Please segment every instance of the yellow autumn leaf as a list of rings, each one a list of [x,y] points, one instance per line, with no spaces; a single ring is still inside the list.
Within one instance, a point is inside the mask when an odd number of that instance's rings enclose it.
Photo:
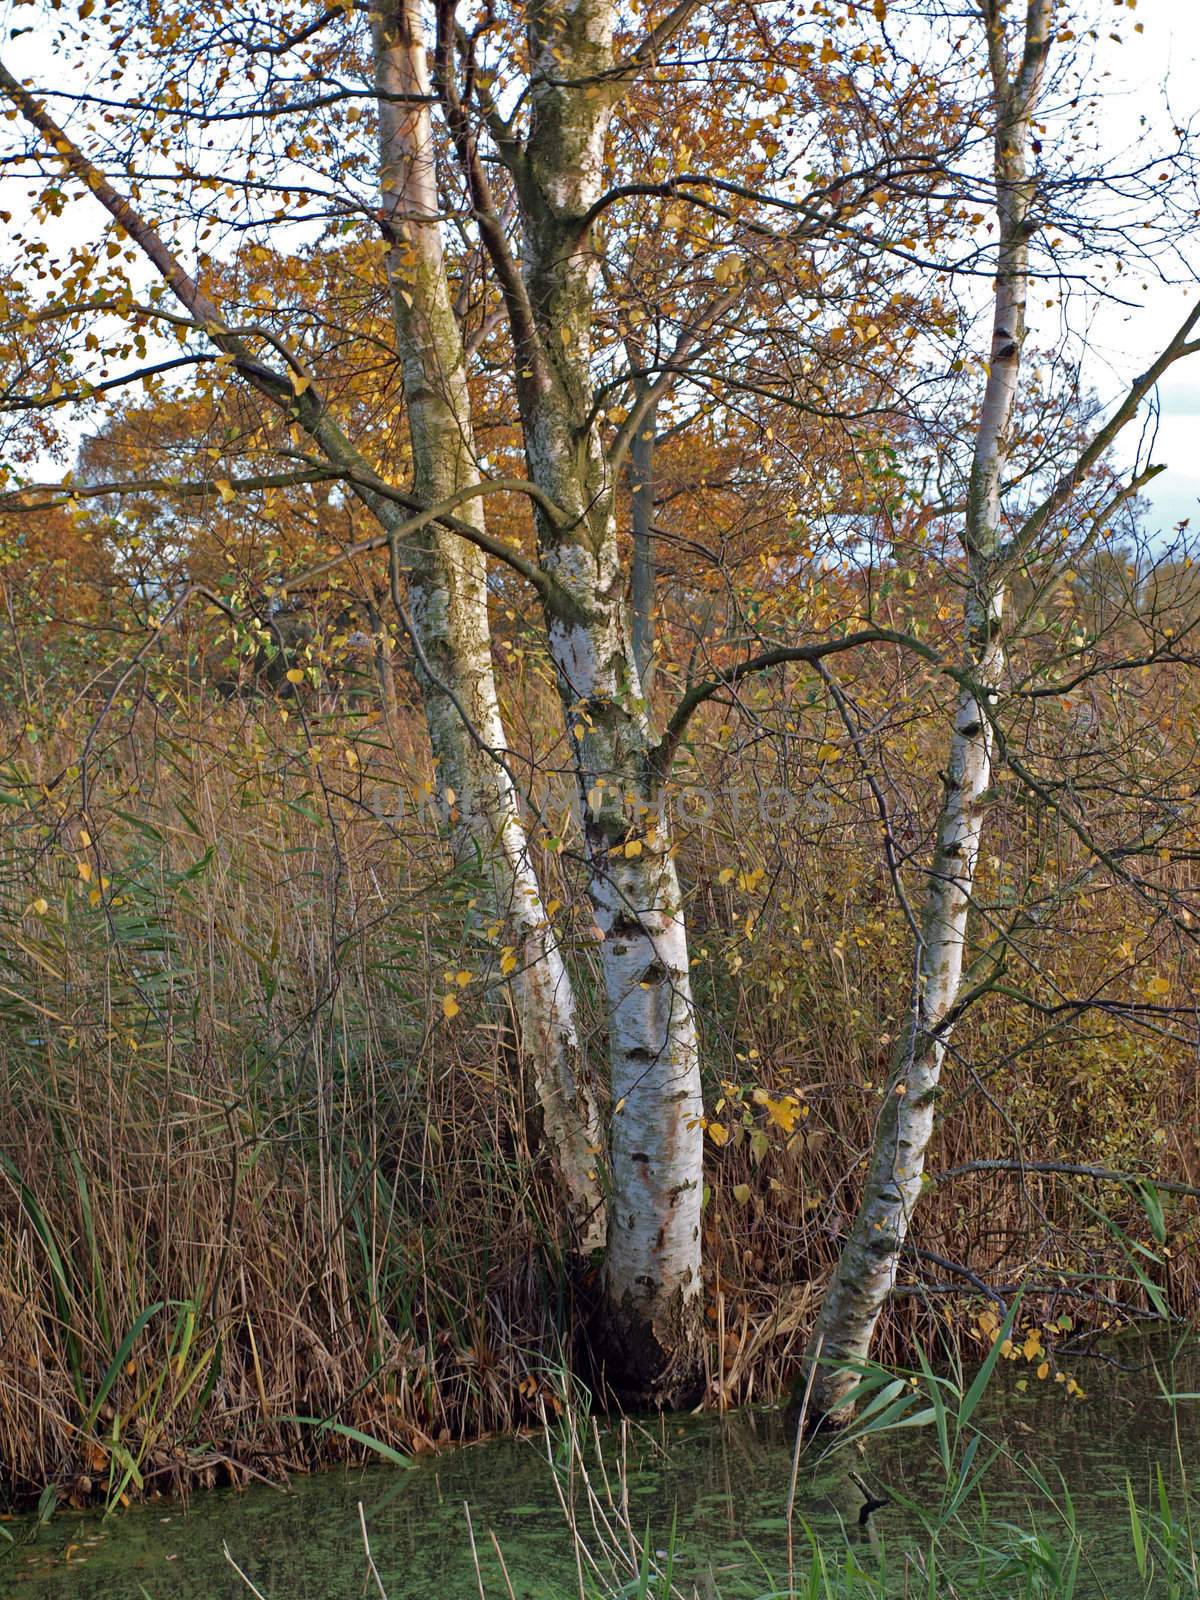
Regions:
[[[86,883],[91,881],[93,875],[91,866],[86,862],[80,862],[76,864],[79,877]]]
[[[739,1205],[745,1206],[751,1198],[751,1190],[749,1185],[745,1183],[740,1183],[733,1188],[733,1196]]]
[[[516,953],[513,947],[505,947],[501,954],[500,967],[501,973],[506,976],[515,971],[518,964]]]
[[[304,393],[312,385],[312,380],[311,376],[292,373],[290,380],[293,393],[298,396]]]
[[[1047,1360],[1043,1360],[1036,1369],[1036,1376],[1039,1380],[1043,1380],[1049,1375],[1049,1364]]]
[[[47,900],[42,897],[38,897],[31,903],[31,909],[39,916],[43,916],[47,914],[49,907]]]
[[[286,676],[288,682],[297,685],[304,681],[304,673],[301,669],[293,667],[287,671]]]
[[[215,486],[223,502],[227,504],[231,502],[236,498],[236,494],[229,480],[222,478],[215,480]]]
[[[721,1122],[710,1121],[707,1129],[709,1136],[713,1143],[720,1147],[727,1143],[729,1136],[729,1131]]]
[[[451,994],[447,994],[442,997],[441,1005],[444,1015],[447,1019],[451,1019],[459,1014],[460,1008],[456,999]]]
[[[1171,987],[1170,980],[1160,975],[1156,975],[1147,982],[1146,993],[1153,997],[1159,997],[1167,994]]]
[[[642,851],[642,842],[636,839],[628,841],[625,846],[624,853],[626,857],[631,858],[639,856]]]
[[[794,1129],[800,1107],[795,1097],[787,1095],[777,1099],[767,1096],[764,1102],[768,1120],[786,1134],[790,1134]]]

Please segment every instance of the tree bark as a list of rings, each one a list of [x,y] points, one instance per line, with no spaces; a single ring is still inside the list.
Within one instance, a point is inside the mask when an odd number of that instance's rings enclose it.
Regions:
[[[452,86],[452,20],[444,14],[439,69],[456,142],[483,235],[505,291],[516,349],[517,389],[529,474],[560,513],[537,508],[540,565],[555,579],[560,600],[547,606],[548,638],[570,740],[607,1001],[613,1110],[609,1141],[609,1223],[597,1344],[607,1382],[627,1399],[674,1403],[696,1394],[702,1369],[700,1247],[702,1184],[702,1094],[684,915],[643,690],[632,648],[616,522],[614,471],[604,449],[591,367],[595,256],[585,217],[602,192],[604,139],[622,84],[614,74],[612,0],[534,0],[528,11],[531,62],[529,134],[524,146],[501,144],[515,182],[523,233],[524,274],[508,253],[470,127]]]
[[[425,663],[417,666],[436,769],[436,791],[457,864],[477,865],[490,893],[486,913],[509,931],[516,961],[511,986],[521,1045],[541,1119],[543,1139],[555,1163],[580,1246],[589,1251],[604,1242],[604,1206],[599,1175],[602,1132],[596,1101],[588,1085],[569,976],[534,873],[514,783],[508,769],[491,653],[486,558],[481,548],[437,524],[429,524],[404,553],[410,613]],[[407,406],[416,498],[435,505],[480,478],[473,437],[465,355],[446,273],[430,111],[431,84],[416,0],[397,0],[373,16],[375,76],[379,97],[381,219],[388,237],[387,268]],[[483,528],[483,500],[466,501],[460,514],[472,527]]]
[[[1027,149],[1050,42],[1050,0],[1029,0],[1021,62],[1011,78],[1002,12],[993,0],[982,0],[996,110],[994,160],[999,236],[989,371],[975,439],[964,532],[968,582],[964,616],[966,685],[959,694],[952,726],[935,847],[920,924],[912,1001],[877,1125],[862,1198],[809,1341],[808,1362],[817,1362],[809,1415],[836,1424],[850,1419],[846,1399],[858,1379],[852,1365],[867,1359],[876,1324],[895,1282],[901,1252],[920,1193],[945,1053],[950,1040],[968,936],[968,919],[991,773],[992,720],[1005,672],[1004,612],[1006,595],[1001,496],[1025,330],[1030,209],[1036,187],[1026,170]]]

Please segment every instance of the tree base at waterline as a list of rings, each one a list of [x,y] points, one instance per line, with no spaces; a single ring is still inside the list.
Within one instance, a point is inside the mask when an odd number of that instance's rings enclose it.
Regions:
[[[697,1404],[704,1395],[704,1354],[702,1314],[698,1296],[685,1300],[679,1293],[670,1307],[652,1322],[627,1296],[619,1305],[603,1297],[589,1311],[579,1343],[578,1358],[580,1375],[592,1386],[598,1404],[626,1409],[680,1409]]]

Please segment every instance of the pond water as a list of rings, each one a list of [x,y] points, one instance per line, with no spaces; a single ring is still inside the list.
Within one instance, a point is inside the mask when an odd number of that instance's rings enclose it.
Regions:
[[[57,1514],[31,1542],[0,1548],[0,1593],[42,1600],[245,1600],[251,1592],[224,1558],[225,1544],[266,1600],[356,1600],[379,1589],[368,1583],[358,1509],[362,1505],[380,1578],[391,1600],[470,1600],[480,1594],[464,1506],[469,1505],[487,1600],[508,1595],[491,1536],[502,1550],[514,1600],[568,1600],[579,1593],[573,1544],[547,1461],[545,1437],[483,1443],[420,1459],[408,1470],[386,1467],[330,1472],[295,1481],[287,1492],[264,1487],[197,1494],[188,1505],[138,1506],[106,1520],[94,1514]],[[1003,1524],[1042,1529],[1050,1545],[1065,1548],[1070,1536],[1028,1474],[1036,1467],[1071,1497],[1085,1548],[1077,1596],[1196,1594],[1194,1587],[1160,1591],[1137,1577],[1129,1526],[1127,1479],[1142,1506],[1157,1502],[1159,1470],[1176,1515],[1184,1513],[1189,1476],[1200,1463],[1200,1400],[1168,1406],[1154,1368],[1174,1390],[1200,1391],[1200,1342],[1184,1347],[1168,1374],[1165,1347],[1138,1342],[1072,1365],[1087,1394],[1074,1400],[1052,1382],[1036,1383],[1027,1367],[1001,1363],[977,1417],[981,1433],[1005,1449],[986,1472],[984,1505],[974,1498],[963,1515],[976,1527],[1012,1542]],[[675,1527],[676,1577],[687,1592],[733,1600],[770,1594],[787,1571],[784,1510],[791,1468],[792,1439],[780,1412],[751,1412],[666,1418],[602,1431],[614,1499],[622,1449],[626,1457],[630,1525],[663,1547]],[[921,1515],[936,1510],[944,1488],[933,1429],[919,1427],[805,1457],[798,1483],[797,1512],[837,1563],[851,1545],[864,1565],[922,1542]],[[858,1526],[863,1497],[855,1477],[892,1502]],[[9,1523],[18,1540],[34,1530]],[[592,1461],[589,1474],[599,1488],[602,1476]]]

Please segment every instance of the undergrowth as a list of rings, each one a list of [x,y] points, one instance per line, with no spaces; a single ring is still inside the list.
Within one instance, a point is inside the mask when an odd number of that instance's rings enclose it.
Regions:
[[[470,910],[475,884],[446,874],[417,717],[318,699],[197,704],[184,684],[118,699],[102,723],[87,706],[13,726],[0,782],[0,1474],[8,1498],[125,1499],[294,1470],[364,1451],[363,1434],[398,1453],[532,1425],[559,1398],[544,1374],[585,1335],[590,1266],[569,1267],[559,1208],[537,1159],[510,1031],[481,996],[493,956]],[[796,1371],[810,1321],[848,1219],[907,982],[904,932],[856,789],[832,786],[768,827],[746,797],[774,775],[714,725],[692,754],[713,808],[681,841],[707,1071],[707,1400],[716,1406],[775,1397]],[[894,1361],[940,1334],[981,1355],[1018,1284],[1031,1311],[1007,1351],[1033,1381],[1071,1377],[1070,1342],[1089,1327],[1196,1304],[1195,1208],[1157,1187],[1008,1170],[947,1178],[957,1165],[1018,1152],[1188,1183],[1194,1171],[1197,1080],[1195,1055],[1081,1016],[1052,1036],[988,999],[960,1030],[923,1215],[878,1350]],[[579,866],[566,825],[539,861],[574,969],[598,1078],[603,1028]],[[1081,895],[1044,932],[1042,981],[1085,990],[1098,953],[1094,907]],[[1071,846],[1015,813],[1006,825],[1027,870]],[[1125,923],[1105,927],[1103,943],[1151,937]]]

